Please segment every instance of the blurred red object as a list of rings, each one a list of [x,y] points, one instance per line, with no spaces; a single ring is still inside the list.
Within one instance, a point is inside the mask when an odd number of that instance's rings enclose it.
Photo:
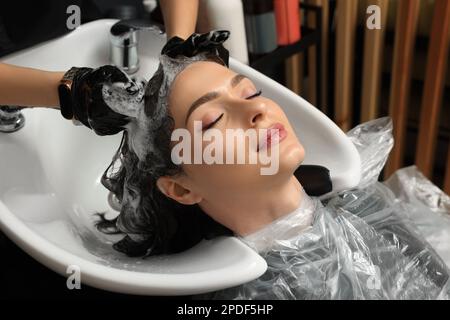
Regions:
[[[300,11],[300,0],[274,0],[274,8],[276,21],[277,33],[277,41],[278,45],[288,45],[296,42],[300,40],[301,36]]]

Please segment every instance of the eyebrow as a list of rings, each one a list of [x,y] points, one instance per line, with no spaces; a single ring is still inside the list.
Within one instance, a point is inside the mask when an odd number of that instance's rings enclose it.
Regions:
[[[203,104],[204,104],[213,100],[219,97],[219,93],[217,91],[213,91],[208,93],[207,93],[199,98],[193,102],[188,111],[186,117],[185,122],[185,126],[187,123],[187,121],[192,112]],[[247,77],[241,74],[237,74],[231,79],[230,83],[232,88],[236,87],[243,79],[247,78]]]

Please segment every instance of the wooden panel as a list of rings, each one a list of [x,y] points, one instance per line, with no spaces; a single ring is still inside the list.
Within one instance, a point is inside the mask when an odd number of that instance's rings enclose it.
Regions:
[[[366,28],[365,33],[364,47],[363,74],[362,78],[363,84],[361,104],[361,122],[365,122],[374,119],[378,117],[378,112],[380,99],[382,67],[382,61],[384,50],[384,44],[385,32],[387,27],[386,25],[389,0],[368,0],[365,6],[375,5],[379,6],[381,13],[381,29],[375,29],[371,30]]]
[[[345,132],[351,128],[352,124],[353,72],[355,42],[357,17],[358,0],[337,0],[337,13],[336,17],[337,21],[336,58],[335,100],[335,123]]]
[[[394,53],[390,93],[389,110],[389,114],[393,122],[394,147],[391,153],[384,171],[384,177],[387,178],[395,171],[403,166],[403,159],[407,117],[408,113],[408,104],[411,80],[411,72],[414,46],[417,29],[417,23],[419,10],[420,0],[399,0],[398,3],[395,34]]]
[[[328,61],[329,43],[328,39],[329,35],[329,14],[330,16],[329,7],[329,0],[322,0],[321,7],[322,5],[322,33],[321,38],[322,44],[321,51],[321,64],[322,68],[321,73],[322,73],[321,82],[321,108],[324,113],[328,114],[329,109],[328,106]]]
[[[291,57],[287,59],[285,64],[286,84],[288,88],[299,95],[302,95],[303,91],[304,71],[304,56],[305,56],[304,52],[300,52]],[[301,3],[299,9],[300,22],[302,25],[302,16]]]
[[[329,43],[328,39],[329,33],[329,0],[305,0],[305,3],[322,7],[322,18],[321,25],[322,29],[321,38],[321,52],[320,61],[322,70],[321,71],[321,90],[318,92],[315,84],[317,83],[317,72],[316,68],[317,58],[317,47],[312,47],[308,49],[308,69],[313,71],[309,82],[314,86],[309,90],[308,94],[311,100],[317,103],[317,94],[321,94],[321,105],[317,106],[325,113],[328,113],[328,57]],[[307,25],[312,28],[316,28],[317,23],[312,13],[307,19]]]
[[[307,95],[308,101],[315,106],[320,109],[322,107],[317,105],[317,96],[318,92],[317,83],[317,46],[311,46],[307,49],[308,73],[308,83],[307,90],[308,88]],[[316,16],[314,12],[308,12],[306,15],[306,25],[310,28],[314,30],[317,26]],[[321,5],[322,0],[305,0],[305,3],[318,6]]]
[[[302,82],[304,77],[303,62],[303,53],[298,53],[287,59],[285,64],[286,84],[288,88],[299,95],[301,95],[302,87]]]
[[[431,179],[432,175],[435,150],[440,119],[439,116],[442,103],[444,83],[447,67],[449,43],[450,7],[450,0],[436,0],[434,11],[430,38],[430,42],[425,80],[423,99],[421,109],[418,144],[416,151],[416,165],[427,177]]]

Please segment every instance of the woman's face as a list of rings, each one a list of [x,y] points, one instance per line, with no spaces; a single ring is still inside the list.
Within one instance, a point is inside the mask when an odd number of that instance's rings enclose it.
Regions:
[[[304,150],[286,116],[281,107],[271,100],[264,97],[264,93],[258,95],[259,90],[251,80],[215,62],[204,61],[191,64],[177,76],[171,88],[169,99],[169,111],[174,120],[175,129],[185,128],[191,134],[191,155],[194,156],[194,134],[201,137],[214,128],[223,135],[223,164],[205,164],[182,164],[184,174],[177,178],[181,185],[196,195],[196,202],[209,206],[213,203],[219,205],[225,205],[230,201],[238,201],[246,198],[245,194],[259,192],[273,188],[291,178],[294,172],[304,159]],[[276,148],[270,146],[270,140],[258,140],[258,144],[252,146],[247,142],[245,149],[245,164],[226,164],[225,156],[227,151],[226,129],[235,129],[252,130],[267,129],[274,126],[281,128],[279,142]],[[279,149],[278,167],[276,173],[269,175],[261,175],[261,168],[270,166],[266,163],[261,163],[260,153],[264,152],[272,158],[271,151]],[[202,141],[202,151],[214,141]],[[217,221],[225,225],[223,217],[212,217]],[[251,156],[257,159],[256,163],[248,163]],[[194,125],[196,120],[202,123],[197,130]],[[234,143],[234,149],[242,147],[239,143]],[[234,153],[236,161],[237,149]]]

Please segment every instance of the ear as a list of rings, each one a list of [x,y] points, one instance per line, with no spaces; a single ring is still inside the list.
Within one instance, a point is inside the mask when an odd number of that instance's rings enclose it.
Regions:
[[[198,203],[202,200],[202,197],[191,190],[182,185],[176,178],[168,176],[163,176],[158,179],[156,183],[160,191],[166,196],[182,204],[187,205],[192,205]]]

